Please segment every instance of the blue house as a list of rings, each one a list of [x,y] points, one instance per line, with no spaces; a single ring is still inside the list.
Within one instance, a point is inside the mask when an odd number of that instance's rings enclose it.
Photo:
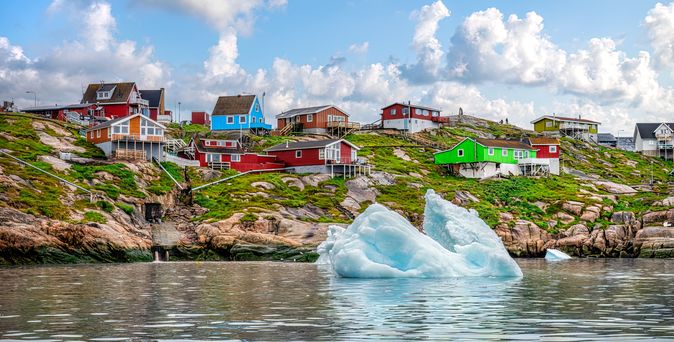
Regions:
[[[264,117],[259,99],[256,95],[238,95],[234,96],[223,96],[219,97],[211,114],[211,131],[244,131],[256,134],[265,134],[271,130],[271,125],[266,123]]]

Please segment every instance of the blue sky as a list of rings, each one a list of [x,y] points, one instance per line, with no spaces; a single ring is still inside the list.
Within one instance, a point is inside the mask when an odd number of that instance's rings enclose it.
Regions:
[[[25,105],[32,100],[23,89],[36,88],[43,104],[78,101],[82,84],[100,81],[137,81],[142,88],[163,86],[169,90],[169,106],[181,100],[183,110],[211,110],[217,96],[245,92],[268,93],[268,117],[292,107],[330,102],[348,110],[358,121],[376,120],[377,109],[392,101],[409,100],[435,106],[450,114],[462,106],[467,113],[493,119],[508,117],[525,128],[534,117],[552,112],[584,115],[605,122],[604,130],[616,132],[638,121],[672,120],[673,104],[671,46],[674,41],[674,5],[652,1],[437,1],[316,1],[304,0],[198,1],[194,0],[88,1],[2,1],[5,15],[0,36],[0,74],[0,96]],[[517,15],[517,23],[509,23],[509,15]]]

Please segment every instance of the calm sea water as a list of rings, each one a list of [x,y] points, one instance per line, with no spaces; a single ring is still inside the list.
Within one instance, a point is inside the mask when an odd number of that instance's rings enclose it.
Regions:
[[[0,268],[0,340],[94,340],[98,341],[159,339],[224,340],[495,340],[547,340],[562,341],[591,340],[630,341],[644,339],[674,340],[674,260],[576,260],[561,262],[546,262],[542,260],[518,260],[525,275],[520,279],[388,279],[376,280],[340,279],[313,264],[263,263],[163,263]]]

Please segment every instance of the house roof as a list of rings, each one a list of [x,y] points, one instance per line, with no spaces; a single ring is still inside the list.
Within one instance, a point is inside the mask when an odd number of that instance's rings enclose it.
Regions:
[[[408,104],[400,102],[396,102],[394,103],[389,105],[385,107],[381,108],[383,110],[390,107],[395,105],[410,106],[413,108],[417,108],[424,109],[428,110],[441,112],[441,110],[439,109],[426,106],[419,105],[413,104]]]
[[[277,117],[275,118],[280,119],[294,117],[299,115],[314,114],[333,107],[343,113],[347,116],[349,116],[349,114],[337,107],[333,105],[324,105],[320,106],[308,107],[292,109],[284,112],[275,116]]]
[[[230,148],[223,146],[206,146],[204,142],[199,135],[195,135],[192,139],[195,143],[196,148],[200,152],[214,153],[229,154],[242,154],[246,152],[242,149],[236,148]],[[223,140],[221,139],[204,139],[207,140]],[[238,143],[237,146],[241,146]]]
[[[597,141],[600,142],[613,142],[617,141],[614,135],[610,133],[598,133],[597,136]]]
[[[68,105],[61,105],[47,106],[27,107],[20,110],[24,111],[32,111],[54,110],[67,109],[84,108],[94,105],[92,104],[72,104]]]
[[[159,107],[162,94],[164,93],[164,89],[162,88],[158,90],[139,90],[142,99],[148,100],[149,104],[149,107]]]
[[[550,119],[554,121],[555,121],[578,122],[600,124],[600,122],[579,118],[575,118],[556,116],[544,115],[530,122],[531,123],[533,124],[542,120],[546,119]]]
[[[655,139],[655,130],[664,123],[637,123],[635,129],[639,134],[642,139]],[[665,123],[667,125],[674,131],[674,123]]]
[[[491,139],[475,138],[474,140],[478,143],[486,147],[496,147],[511,148],[518,149],[535,150],[532,146],[525,144],[519,141],[513,140]]]
[[[558,138],[548,137],[529,137],[528,140],[530,145],[560,145],[560,142]]]
[[[323,148],[327,146],[331,145],[337,142],[343,142],[358,150],[361,148],[343,139],[328,139],[326,140],[307,141],[297,142],[290,142],[279,144],[265,150],[265,151],[269,152],[280,151],[286,151],[304,149],[308,149]]]
[[[217,101],[211,115],[221,115],[244,114],[248,114],[251,108],[256,97],[256,95],[238,95],[234,96],[220,96]]]
[[[131,115],[107,121],[92,127],[86,130],[87,132],[89,131],[96,130],[112,126],[112,125],[126,121],[138,116],[139,116],[143,115],[139,113]],[[151,119],[152,118],[146,117],[142,117],[148,120],[158,126],[165,129],[166,127],[158,122]]]
[[[106,103],[125,102],[129,99],[131,92],[135,86],[135,82],[124,82],[122,83],[103,83],[105,84],[97,83],[89,84],[82,98],[81,103]],[[114,91],[111,97],[108,99],[97,100],[97,93],[99,90],[108,91],[112,89],[114,86]]]

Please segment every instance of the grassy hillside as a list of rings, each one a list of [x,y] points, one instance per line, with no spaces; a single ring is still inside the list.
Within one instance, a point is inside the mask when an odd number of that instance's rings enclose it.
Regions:
[[[560,224],[553,216],[560,211],[562,201],[568,200],[612,206],[616,210],[627,209],[638,213],[656,209],[653,203],[667,196],[669,191],[667,172],[674,167],[672,163],[627,152],[568,139],[562,139],[562,165],[594,177],[629,185],[648,184],[652,174],[656,184],[652,189],[632,196],[614,196],[592,185],[590,181],[567,174],[542,178],[495,179],[482,181],[451,176],[442,168],[433,164],[433,150],[405,137],[378,133],[357,133],[345,138],[362,147],[359,155],[368,159],[374,170],[392,178],[392,184],[385,185],[374,183],[370,185],[376,192],[376,200],[404,214],[414,223],[421,224],[424,204],[423,196],[427,189],[434,189],[450,200],[460,192],[469,192],[479,201],[467,201],[462,205],[476,209],[484,220],[492,226],[498,224],[501,213],[510,213],[514,218],[531,221],[553,233],[576,223]],[[0,148],[10,150],[13,154],[100,194],[103,199],[90,204],[83,193],[74,192],[41,173],[18,165],[7,158],[0,157],[0,166],[4,175],[13,175],[29,186],[14,186],[11,179],[0,182],[3,204],[34,214],[68,220],[73,212],[81,213],[92,212],[83,218],[91,221],[102,220],[98,215],[117,209],[130,214],[135,209],[130,203],[150,196],[166,194],[173,189],[173,182],[155,166],[141,166],[100,160],[102,152],[79,137],[75,128],[50,125],[37,125],[28,117],[0,117]],[[194,202],[210,211],[192,219],[196,221],[225,219],[238,212],[248,213],[249,219],[270,210],[294,212],[308,222],[350,222],[349,217],[337,206],[349,196],[350,180],[322,178],[312,181],[301,175],[269,173],[243,176],[194,192]],[[443,146],[451,146],[465,137],[521,138],[534,133],[516,127],[473,118],[465,117],[464,121],[452,127],[421,134],[420,137]],[[45,155],[56,157],[55,149],[44,142],[47,137],[64,140],[79,148],[75,155],[95,159],[86,163],[73,163],[68,169],[60,170],[44,160]],[[222,172],[200,169],[189,169],[188,176],[194,186],[236,174],[232,170]],[[266,137],[252,139],[251,150],[259,151],[287,140],[306,139],[302,137]],[[183,128],[172,126],[170,132],[175,137],[183,138],[204,128],[193,125]],[[184,181],[182,170],[174,164],[164,163],[165,168],[179,181]],[[596,222],[603,227],[608,226],[608,217],[602,217]],[[369,204],[361,202],[361,211]]]

